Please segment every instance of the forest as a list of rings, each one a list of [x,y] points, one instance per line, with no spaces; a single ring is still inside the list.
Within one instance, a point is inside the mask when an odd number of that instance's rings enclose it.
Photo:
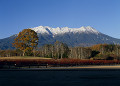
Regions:
[[[68,58],[73,59],[86,59],[101,60],[116,60],[114,59],[119,60],[120,58],[120,45],[112,44],[100,44],[94,45],[90,47],[69,47],[65,44],[61,42],[57,41],[53,44],[47,44],[41,47],[38,47],[32,51],[29,50],[25,52],[25,56],[41,57],[51,58],[56,59]],[[19,56],[23,56],[23,51],[22,51],[19,49],[15,49],[13,50],[0,50],[0,57],[8,57]]]

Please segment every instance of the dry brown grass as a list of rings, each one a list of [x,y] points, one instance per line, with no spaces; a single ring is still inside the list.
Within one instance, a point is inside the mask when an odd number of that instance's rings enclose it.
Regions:
[[[14,57],[0,57],[0,60],[13,60],[11,59],[16,60],[14,59],[18,60],[22,60],[20,59],[26,60],[24,59],[28,60],[27,59],[33,60],[46,59],[53,59],[51,58],[39,57],[33,57],[27,56],[23,57],[18,56]]]

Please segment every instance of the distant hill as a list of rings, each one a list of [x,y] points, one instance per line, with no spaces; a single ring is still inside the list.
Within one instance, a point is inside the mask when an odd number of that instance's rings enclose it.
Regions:
[[[38,47],[39,46],[41,46],[45,44],[52,44],[57,40],[61,42],[65,43],[69,46],[90,46],[96,44],[104,43],[111,44],[120,44],[120,39],[117,39],[109,36],[97,31],[97,30],[89,26],[85,27],[77,28],[70,28],[66,27],[60,28],[61,27],[53,28],[46,26],[38,26],[40,27],[30,28],[31,29],[38,33],[39,41]],[[1,39],[0,40],[0,49],[4,50],[5,49],[15,49],[12,46],[12,44],[14,40],[17,35],[13,35],[13,36],[7,38]]]

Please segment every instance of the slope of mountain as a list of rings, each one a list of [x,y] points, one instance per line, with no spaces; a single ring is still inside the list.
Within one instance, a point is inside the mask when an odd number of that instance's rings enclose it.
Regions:
[[[13,42],[16,37],[16,35],[15,35],[2,39],[0,39],[0,48],[1,50],[10,49],[14,49],[14,47],[12,47],[12,44]]]
[[[61,27],[53,28],[46,26],[38,26],[40,27],[30,28],[31,29],[38,33],[39,41],[38,47],[39,46],[41,46],[45,44],[53,44],[56,40],[57,42],[57,40],[67,44],[69,46],[90,46],[96,44],[104,43],[111,44],[120,44],[120,39],[117,39],[106,35],[99,32],[93,28],[89,26],[85,27],[77,28],[70,28],[66,27],[60,28]],[[0,49],[13,49],[12,44],[13,41],[16,36],[17,35],[13,35],[13,36],[3,39],[0,39]]]

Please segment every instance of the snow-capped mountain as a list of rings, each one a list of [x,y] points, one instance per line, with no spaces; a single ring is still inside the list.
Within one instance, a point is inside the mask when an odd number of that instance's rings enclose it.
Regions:
[[[84,26],[80,28],[70,28],[66,27],[60,28],[61,27],[53,28],[46,26],[38,26],[40,27],[30,28],[31,29],[38,33],[45,34],[57,35],[61,34],[70,33],[84,33],[82,32],[87,33],[91,33],[98,34],[99,32],[93,28],[89,26],[85,27]]]
[[[103,34],[95,29],[89,26],[85,27],[84,26],[79,28],[70,28],[66,27],[60,28],[61,27],[53,28],[46,26],[38,26],[40,27],[29,28],[31,29],[38,33],[39,41],[38,46],[43,46],[45,44],[52,44],[57,41],[59,41],[65,43],[69,46],[90,46],[96,44],[100,44],[104,43],[111,44],[120,44],[120,39],[117,39],[104,34]],[[12,44],[14,40],[17,35],[13,35],[13,36],[3,39],[0,39],[0,49],[13,49]]]

